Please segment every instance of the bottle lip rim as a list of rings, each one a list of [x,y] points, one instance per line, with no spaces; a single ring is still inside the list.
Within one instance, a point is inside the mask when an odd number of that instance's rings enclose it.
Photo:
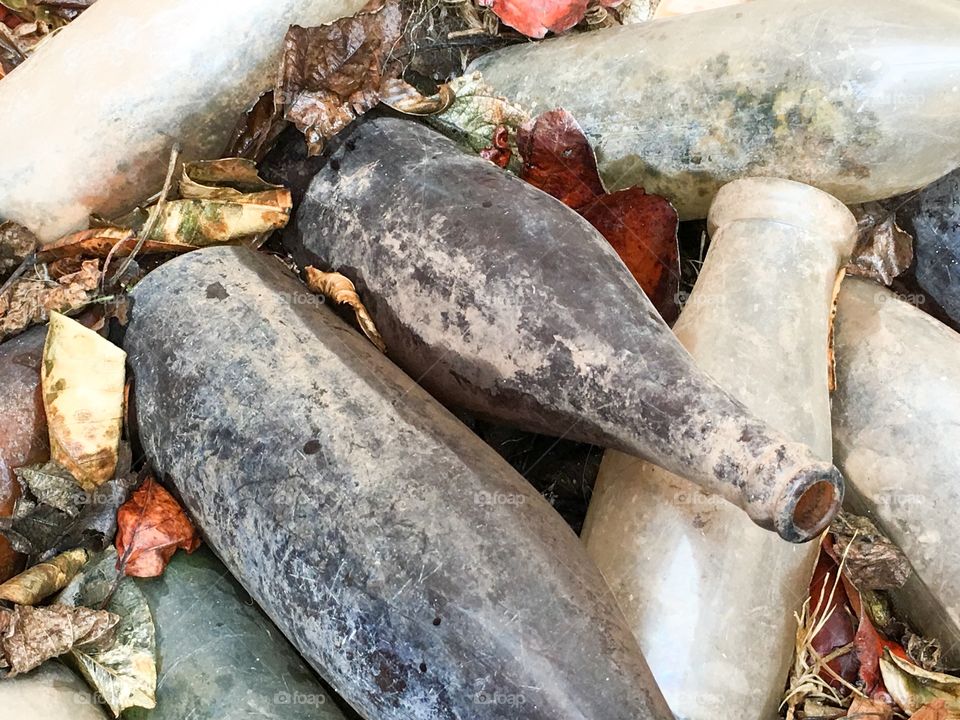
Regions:
[[[857,220],[845,204],[825,191],[808,184],[783,178],[757,176],[736,179],[721,187],[710,206],[707,219],[708,232],[711,236],[724,227],[734,222],[754,220],[772,221],[835,238],[840,243],[854,242],[857,235]]]

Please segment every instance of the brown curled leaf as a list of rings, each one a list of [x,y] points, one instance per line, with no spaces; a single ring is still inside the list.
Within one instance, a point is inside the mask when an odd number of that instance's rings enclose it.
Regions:
[[[75,576],[88,560],[88,554],[86,550],[78,548],[63,553],[29,568],[23,572],[0,585],[0,599],[20,605],[35,605],[64,587]]]
[[[449,84],[441,84],[438,88],[437,93],[431,96],[425,96],[410,84],[399,78],[387,78],[380,87],[381,102],[393,109],[408,115],[425,116],[433,115],[445,112],[453,103],[456,96]]]
[[[386,79],[399,76],[401,67],[392,57],[402,36],[402,14],[398,0],[383,0],[379,5],[369,6],[355,16],[340,19],[325,25],[309,28],[293,25],[286,35],[279,74],[280,82],[275,101],[284,107],[284,117],[295,124],[305,135],[311,154],[318,154],[330,138],[380,102],[380,89]]]
[[[345,304],[353,308],[357,321],[367,338],[382,352],[386,353],[386,346],[371,317],[360,299],[355,287],[351,280],[339,273],[333,273],[323,272],[311,266],[305,268],[307,284],[310,289],[339,304]]]
[[[111,255],[118,258],[128,256],[137,242],[136,233],[124,228],[96,228],[70,234],[44,246],[37,256],[38,262],[47,262],[78,257],[90,257],[105,258]],[[152,241],[146,241],[140,249],[139,255],[170,253],[181,253],[194,249],[192,245]]]
[[[512,157],[512,150],[509,140],[509,127],[501,125],[494,130],[491,146],[480,150],[479,155],[502,168],[506,168],[509,164]]]
[[[67,313],[87,305],[96,297],[101,275],[99,260],[83,261],[79,271],[61,277],[54,281],[41,278],[34,272],[29,273],[14,282],[12,286],[0,296],[0,340],[19,333],[33,325],[47,321],[53,311]]]

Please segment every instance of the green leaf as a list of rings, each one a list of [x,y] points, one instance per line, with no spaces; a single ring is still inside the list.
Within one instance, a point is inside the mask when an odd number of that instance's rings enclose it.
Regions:
[[[474,152],[478,152],[492,144],[494,133],[499,126],[507,126],[512,134],[531,117],[526,110],[503,97],[497,96],[492,87],[485,83],[481,73],[475,72],[450,81],[448,85],[455,95],[455,99],[448,109],[441,113],[427,117],[427,122]]]
[[[117,559],[116,549],[111,547],[89,561],[86,569],[71,582],[57,598],[57,602],[67,605],[79,605],[98,608],[109,598],[105,609],[121,618],[111,642],[105,645],[71,650],[68,656],[72,665],[103,698],[117,717],[129,707],[153,708],[156,704],[157,669],[156,664],[156,631],[146,598],[131,578],[120,577],[116,569]]]

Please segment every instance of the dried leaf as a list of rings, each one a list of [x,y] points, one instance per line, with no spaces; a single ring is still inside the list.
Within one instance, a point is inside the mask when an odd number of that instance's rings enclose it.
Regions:
[[[679,316],[680,269],[678,236],[679,218],[675,208],[662,196],[646,194],[642,188],[634,187],[603,196],[581,210],[582,216],[601,233],[613,247],[666,322],[671,323]]]
[[[155,227],[147,240],[198,247],[227,243],[285,227],[289,221],[292,204],[291,192],[286,189],[276,189],[263,192],[253,193],[231,200],[210,200],[188,199],[166,202]]]
[[[99,551],[112,541],[116,531],[116,516],[119,508],[127,498],[135,482],[135,478],[129,476],[130,449],[124,442],[121,446],[118,476],[87,493],[70,476],[70,482],[55,490],[45,486],[43,499],[34,495],[33,484],[25,479],[42,477],[44,485],[56,482],[53,475],[49,473],[50,465],[17,469],[17,473],[26,489],[18,502],[12,518],[0,518],[0,533],[6,536],[17,551],[31,556],[34,561],[41,560],[69,548],[80,547],[90,550]]]
[[[385,79],[398,76],[401,67],[390,57],[401,38],[402,14],[398,0],[385,0],[378,6],[369,6],[353,17],[343,18],[326,25],[310,28],[292,26],[286,35],[279,75],[278,101],[284,104],[284,117],[295,124],[305,135],[311,154],[318,154],[329,139],[380,101],[380,89]]]
[[[179,188],[181,197],[185,199],[218,200],[225,200],[242,203],[260,200],[263,196],[259,194],[283,189],[283,187],[269,183],[260,178],[255,163],[250,160],[236,157],[209,161],[200,161],[184,163]]]
[[[89,556],[86,550],[78,548],[65,552],[47,561],[35,565],[0,585],[0,599],[20,605],[35,605],[64,587],[79,571],[87,561]]]
[[[449,81],[448,86],[455,96],[453,103],[442,113],[427,117],[428,123],[474,152],[479,152],[489,145],[498,128],[504,126],[514,131],[529,120],[529,114],[521,107],[496,94],[492,87],[485,83],[481,73],[476,72]]]
[[[113,477],[117,465],[122,417],[126,353],[93,331],[59,313],[52,313],[45,345],[41,375],[44,403],[50,436],[51,458],[69,471],[83,488],[89,491]]]
[[[869,519],[848,513],[840,512],[830,527],[834,538],[836,553],[846,557],[844,571],[847,577],[859,588],[870,590],[895,589],[902,587],[912,574],[912,569],[908,560],[901,550],[880,532]]]
[[[226,157],[241,157],[258,162],[264,158],[288,124],[278,106],[274,91],[270,90],[262,95],[240,120],[234,131],[231,142],[223,154]]]
[[[940,666],[942,649],[939,640],[932,638],[926,638],[908,631],[904,637],[905,647],[908,659],[926,670],[934,670]]]
[[[642,188],[633,187],[608,195],[600,178],[596,158],[585,134],[570,112],[560,109],[542,114],[518,130],[517,145],[523,160],[521,178],[560,200],[583,216],[608,240],[666,321],[671,322],[679,315],[679,290],[680,274],[678,237],[679,219],[676,211],[666,198],[646,194]]]
[[[36,248],[38,241],[35,235],[25,227],[16,223],[8,221],[0,223],[0,280],[6,279]]]
[[[549,32],[561,33],[573,27],[585,18],[588,6],[588,0],[478,0],[481,7],[490,7],[497,16],[507,25],[532,38],[542,38]]]
[[[858,696],[854,696],[853,700],[845,717],[854,720],[891,720],[894,709],[886,703]]]
[[[913,237],[896,224],[896,205],[889,202],[872,202],[850,208],[858,220],[859,237],[847,269],[851,274],[870,278],[889,286],[895,278],[909,268],[913,261]]]
[[[927,671],[887,651],[879,661],[884,683],[890,694],[902,709],[909,714],[917,713],[925,706],[938,700],[944,700],[943,717],[947,720],[960,720],[960,678],[938,673]]]
[[[856,630],[849,608],[849,601],[843,585],[838,582],[839,566],[827,553],[821,553],[810,586],[810,599],[815,607],[822,597],[823,602],[817,615],[822,621],[822,628],[813,638],[811,644],[819,656],[825,657],[844,647],[851,646],[855,640]],[[856,654],[852,652],[845,652],[827,664],[830,669],[848,683],[853,683],[858,676],[859,663]],[[831,674],[825,671],[820,674],[821,679],[834,688],[839,688],[843,685]]]
[[[104,258],[111,256],[117,258],[128,256],[138,241],[136,235],[131,229],[110,227],[112,228],[97,228],[73,233],[44,246],[37,256],[38,262],[49,262],[61,259],[67,259],[80,256]],[[181,243],[146,241],[138,252],[138,255],[169,253],[181,253],[194,249],[194,246]]]
[[[79,646],[88,646],[104,640],[121,619],[110,611],[94,610],[84,607],[67,607],[60,604],[47,607],[16,606],[13,610],[0,609],[0,658],[9,670],[7,678],[30,671],[49,659],[60,656]]]
[[[49,462],[42,465],[19,468],[15,470],[16,475],[37,502],[57,509],[71,517],[77,516],[86,500],[86,493],[70,473],[62,466],[55,462]]]
[[[881,636],[876,629],[870,616],[866,604],[861,603],[857,611],[859,618],[859,623],[854,643],[859,664],[858,675],[864,691],[873,698],[878,693],[884,693],[885,689],[882,684],[882,679],[879,662],[885,651],[889,651],[894,654],[902,657],[907,655],[900,645]]]
[[[399,78],[387,78],[380,88],[381,102],[396,111],[415,116],[428,116],[444,112],[451,106],[455,99],[455,94],[448,84],[443,84],[438,87],[437,93],[431,96],[424,96],[413,86]]]
[[[361,301],[354,285],[349,279],[339,273],[329,273],[320,271],[308,265],[305,270],[308,287],[314,291],[339,304],[346,304],[353,308],[357,321],[367,338],[382,352],[386,353],[386,346],[376,327],[372,318]]]
[[[64,313],[76,310],[90,303],[96,296],[101,274],[98,261],[92,260],[83,263],[80,271],[62,277],[55,281],[31,276],[18,279],[0,298],[0,340],[19,333],[33,325],[45,322],[53,311]]]
[[[183,510],[167,490],[149,477],[143,484],[119,510],[116,546],[125,575],[139,577],[156,577],[162,574],[166,566],[179,547],[191,554],[201,543],[195,529]]]
[[[951,716],[951,711],[947,708],[945,700],[936,700],[924,706],[911,716],[911,720],[950,720]]]
[[[68,660],[108,704],[116,717],[126,709],[132,707],[154,708],[156,704],[157,669],[156,664],[156,631],[146,598],[133,580],[121,576],[117,569],[117,554],[111,547],[91,560],[86,567],[64,590],[56,600],[64,606],[86,605],[92,607],[100,607],[106,604],[106,609],[120,619],[110,641],[76,647],[70,652]]]

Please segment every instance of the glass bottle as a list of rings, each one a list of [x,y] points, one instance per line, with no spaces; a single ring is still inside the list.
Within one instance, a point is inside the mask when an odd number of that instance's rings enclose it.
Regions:
[[[387,345],[389,357],[443,403],[534,432],[580,440],[651,459],[744,509],[755,522],[795,542],[816,536],[838,506],[842,481],[826,460],[757,419],[698,367],[658,314],[607,241],[570,208],[482,158],[466,154],[439,132],[407,120],[377,117],[348,130],[328,157],[297,160],[304,143],[294,141],[281,178],[303,199],[283,241],[299,264],[344,270],[356,284]]]
[[[924,185],[960,166],[960,42],[960,5],[954,0],[762,0],[667,19],[514,46],[485,55],[472,64],[497,91],[536,113],[562,107],[573,113],[595,146],[604,180],[611,190],[636,185],[671,199],[684,219],[705,217],[710,201],[723,183],[745,176],[770,175],[813,184],[849,204],[889,197]]]
[[[229,4],[191,0],[158,0],[145,3],[122,0],[99,0],[0,83],[0,136],[8,140],[0,157],[0,217],[26,225],[45,241],[51,241],[72,230],[86,227],[91,212],[114,217],[161,190],[173,143],[181,143],[183,160],[217,157],[224,150],[242,113],[266,90],[273,86],[284,34],[290,24],[320,24],[360,10],[364,0],[237,0]]]
[[[947,666],[960,665],[960,527],[956,521],[960,495],[960,335],[890,291],[866,280],[849,278],[840,291],[836,330],[837,388],[834,398],[833,433],[835,458],[849,478],[848,506],[870,517],[905,553],[915,572],[903,589],[892,593],[896,609],[924,633],[941,639]]]
[[[730,506],[702,493],[695,485],[652,464],[609,450],[603,461],[581,537],[612,588],[675,715],[686,720],[713,720],[720,717],[760,720],[776,717],[794,648],[796,625],[793,614],[803,602],[818,552],[817,543],[796,547],[756,528]],[[695,287],[675,327],[676,335],[705,371],[764,420],[794,439],[806,442],[823,459],[831,459],[827,348],[832,294],[838,270],[852,249],[856,238],[856,219],[838,200],[809,186],[781,179],[751,178],[732,182],[721,189],[708,214],[711,244]]]
[[[434,720],[438,718],[557,720],[589,717],[607,720],[668,720],[671,716],[611,593],[575,535],[547,502],[509,465],[312,294],[275,258],[243,248],[221,247],[195,251],[168,262],[145,277],[133,290],[134,306],[124,342],[133,372],[137,419],[144,451],[159,475],[175,487],[215,553],[302,654],[362,716],[382,720]]]

